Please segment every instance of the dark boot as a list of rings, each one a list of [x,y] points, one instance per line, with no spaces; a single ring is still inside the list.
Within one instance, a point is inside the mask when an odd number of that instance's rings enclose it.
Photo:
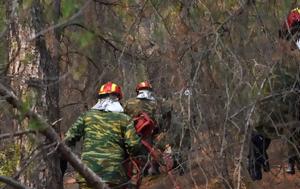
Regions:
[[[293,174],[291,175],[295,174],[295,164],[290,162],[289,161],[287,169],[285,170],[287,174]]]

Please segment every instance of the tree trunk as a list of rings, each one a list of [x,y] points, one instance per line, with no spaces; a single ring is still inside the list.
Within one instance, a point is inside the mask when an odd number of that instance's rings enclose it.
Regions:
[[[10,64],[8,70],[9,76],[15,76],[10,81],[11,86],[18,96],[23,100],[27,107],[43,115],[51,123],[59,119],[59,56],[59,34],[55,32],[55,40],[53,40],[54,46],[56,50],[53,54],[52,58],[45,41],[45,36],[38,36],[32,40],[28,40],[39,32],[43,30],[46,25],[42,15],[43,7],[39,0],[33,0],[27,16],[27,23],[21,16],[22,7],[17,0],[7,2],[8,13],[11,17],[11,22],[9,26],[8,44],[9,50],[9,60]],[[60,170],[59,157],[57,153],[49,153],[54,148],[51,148],[42,153],[42,157],[38,158],[32,165],[31,170],[26,171],[21,177],[21,181],[30,187],[39,188],[55,188],[59,189],[63,187],[62,179]],[[38,145],[27,137],[23,137],[15,142],[20,146],[20,164],[16,166],[21,170],[26,157],[29,156],[30,151]],[[27,121],[17,122],[14,123],[14,129],[17,131],[26,128],[31,125]],[[59,124],[55,124],[56,131],[59,132]],[[53,4],[59,5],[59,0]],[[50,141],[44,141],[45,145]]]

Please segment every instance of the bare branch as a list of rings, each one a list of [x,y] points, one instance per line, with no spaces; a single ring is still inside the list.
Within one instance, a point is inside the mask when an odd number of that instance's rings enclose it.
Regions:
[[[115,6],[120,4],[118,2],[120,1],[118,0],[110,2],[102,1],[98,0],[94,0],[95,2],[100,4],[110,6]]]
[[[30,133],[34,133],[34,131],[27,130],[25,131],[21,131],[14,133],[9,133],[1,134],[0,136],[0,140],[14,137],[17,137],[25,134],[25,135]]]
[[[9,177],[4,176],[0,176],[0,182],[6,183],[7,185],[11,186],[16,189],[31,189],[29,188],[28,187],[23,185],[15,180]]]

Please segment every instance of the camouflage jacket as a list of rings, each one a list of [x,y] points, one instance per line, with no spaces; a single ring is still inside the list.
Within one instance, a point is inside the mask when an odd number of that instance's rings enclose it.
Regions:
[[[137,116],[138,114],[142,112],[146,112],[153,120],[157,121],[157,117],[156,113],[157,107],[157,103],[158,102],[145,99],[132,98],[127,101],[126,102],[124,108],[125,113],[133,117]]]
[[[136,134],[135,129],[130,117],[125,114],[121,113],[106,112],[98,110],[91,110],[81,115],[78,119],[68,131],[66,135],[66,142],[69,146],[74,144],[83,136],[83,147],[81,155],[81,159],[97,174],[106,182],[116,184],[121,184],[127,182],[128,180],[126,173],[122,164],[127,157],[128,154],[133,155],[138,155],[143,148],[140,141],[140,137]]]

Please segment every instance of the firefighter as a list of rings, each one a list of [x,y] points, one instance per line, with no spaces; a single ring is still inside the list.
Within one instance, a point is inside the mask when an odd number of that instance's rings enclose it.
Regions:
[[[144,81],[137,84],[136,89],[137,96],[128,100],[125,105],[125,112],[130,116],[134,117],[138,116],[141,112],[145,112],[151,119],[155,123],[155,127],[154,131],[149,138],[147,138],[148,143],[152,145],[158,153],[157,157],[152,157],[148,168],[146,168],[146,174],[153,175],[158,174],[162,172],[169,172],[173,168],[179,163],[179,155],[174,153],[172,149],[175,146],[171,146],[172,136],[168,140],[167,138],[170,128],[172,118],[171,114],[172,110],[172,105],[165,100],[157,100],[154,95],[152,86],[148,81]],[[150,152],[148,150],[145,155]],[[145,162],[141,164],[145,166]],[[182,129],[177,129],[180,131]]]
[[[137,95],[136,97],[128,99],[125,104],[124,109],[126,114],[130,115],[133,118],[137,118],[142,112],[147,114],[151,120],[152,120],[155,125],[156,129],[157,127],[157,111],[157,102],[155,97],[154,96],[153,90],[152,86],[149,81],[143,81],[139,83],[138,83],[135,90]],[[147,174],[157,174],[158,172],[158,166],[155,162],[150,160],[150,163],[148,160],[148,156],[149,152],[148,151],[144,151],[144,155],[143,157],[138,159],[139,163],[140,170],[145,170],[144,172]],[[140,183],[141,181],[141,177],[136,174],[140,175],[144,173],[139,172],[139,174],[136,169],[133,171],[137,181],[136,182]],[[151,145],[153,145],[153,137],[156,133],[152,133],[151,136],[147,137],[146,141]],[[155,132],[157,133],[157,128]]]
[[[299,125],[300,107],[299,88],[300,90],[299,71],[299,60],[295,54],[300,46],[299,36],[300,14],[300,9],[296,8],[290,12],[279,33],[279,37],[283,39],[283,43],[287,42],[290,47],[286,49],[282,55],[282,58],[272,65],[268,74],[267,80],[264,84],[262,92],[262,99],[258,101],[253,124],[254,126],[254,130],[251,135],[248,159],[248,170],[253,180],[262,180],[262,170],[268,172],[270,169],[268,159],[267,149],[272,139],[282,138],[287,142],[288,152],[288,167],[285,172],[292,174],[295,172],[294,166],[298,158],[299,139],[300,135],[296,125]]]
[[[135,188],[134,184],[131,183],[126,173],[126,171],[122,163],[126,160],[128,156],[137,156],[144,148],[141,143],[141,138],[135,129],[132,119],[127,115],[123,113],[123,108],[119,101],[122,97],[121,88],[114,83],[109,82],[102,85],[98,93],[99,97],[98,102],[88,111],[81,115],[68,131],[67,130],[65,141],[67,145],[74,146],[76,142],[83,138],[83,147],[81,155],[81,158],[84,163],[103,179],[106,184],[113,188]],[[84,180],[79,177],[79,183],[82,188],[89,188]]]
[[[137,96],[126,101],[124,108],[126,113],[132,117],[136,117],[139,113],[144,112],[145,112],[154,120],[155,120],[157,107],[157,102],[154,96],[152,85],[147,81],[144,81],[137,84],[136,89]]]

